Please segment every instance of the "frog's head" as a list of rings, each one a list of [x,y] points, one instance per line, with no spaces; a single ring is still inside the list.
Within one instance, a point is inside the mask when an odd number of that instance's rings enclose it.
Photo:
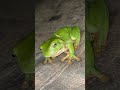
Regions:
[[[64,40],[51,38],[49,39],[41,45],[40,44],[40,48],[45,58],[46,57],[52,57],[53,56],[64,47],[64,42],[62,41]]]

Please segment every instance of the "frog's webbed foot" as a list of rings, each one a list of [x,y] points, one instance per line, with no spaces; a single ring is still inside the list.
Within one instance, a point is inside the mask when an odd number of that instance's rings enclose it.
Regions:
[[[91,76],[93,77],[97,77],[98,78],[103,82],[105,82],[109,80],[109,77],[108,77],[95,69],[91,69]]]
[[[80,61],[80,57],[79,59],[78,57],[74,55],[70,55],[70,53],[68,52],[64,52],[67,54],[62,60],[61,58],[61,62],[64,62],[68,57],[69,61],[68,59],[68,64],[72,64],[72,60],[75,60]]]
[[[80,61],[80,58],[76,57],[78,56],[73,55],[69,55],[69,57],[68,64],[72,64],[72,61],[75,60]]]
[[[78,45],[74,45],[74,49],[77,50],[79,46]]]
[[[70,55],[66,55],[62,60],[61,58],[61,62],[64,62],[69,56]]]
[[[47,57],[44,62],[44,64],[51,63],[53,62],[54,58],[48,57]]]
[[[109,76],[108,78],[107,76],[102,74],[102,75],[97,77],[103,82],[107,82],[109,80]]]
[[[62,60],[61,58],[61,62],[64,62],[69,56],[69,51],[65,51],[67,52],[63,52],[67,54]]]
[[[27,89],[29,86],[28,82],[26,81],[25,80],[22,84],[22,88],[21,86],[22,90],[23,90]]]

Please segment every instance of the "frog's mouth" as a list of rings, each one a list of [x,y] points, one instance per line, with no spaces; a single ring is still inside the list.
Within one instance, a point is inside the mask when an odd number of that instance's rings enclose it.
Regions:
[[[53,57],[55,57],[61,54],[66,51],[67,51],[67,48],[63,47],[65,48],[61,48],[56,51],[52,56]]]

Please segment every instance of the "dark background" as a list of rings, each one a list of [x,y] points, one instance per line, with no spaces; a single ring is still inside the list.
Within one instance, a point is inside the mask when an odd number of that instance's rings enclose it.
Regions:
[[[19,90],[19,88],[24,77],[23,72],[22,74],[16,64],[16,60],[13,56],[12,58],[12,54],[10,50],[16,43],[16,42],[22,38],[30,32],[35,30],[35,23],[34,21],[35,17],[34,13],[35,14],[34,10],[35,8],[35,1],[25,0],[4,0],[0,1],[0,90]],[[120,46],[120,0],[107,0],[107,4],[109,8],[110,14],[110,28],[108,36],[108,42],[107,47],[103,53],[101,58],[96,59],[96,67],[102,72],[106,74],[110,77],[110,81],[106,83],[102,83],[97,80],[92,80],[90,84],[89,85],[89,90],[120,90]],[[31,89],[32,88],[28,89],[31,90]]]
[[[21,72],[16,63],[16,58],[12,56],[12,54],[11,50],[19,40],[23,38],[29,33],[34,31],[35,29],[35,14],[34,9],[35,1],[33,0],[1,0],[0,3],[0,90],[20,90],[21,85],[23,80],[24,80],[24,74]],[[30,90],[32,90],[31,86],[29,89]]]

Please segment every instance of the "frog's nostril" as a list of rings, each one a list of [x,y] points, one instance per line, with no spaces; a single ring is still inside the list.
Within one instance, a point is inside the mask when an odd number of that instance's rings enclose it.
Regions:
[[[40,52],[42,50],[40,47]]]

